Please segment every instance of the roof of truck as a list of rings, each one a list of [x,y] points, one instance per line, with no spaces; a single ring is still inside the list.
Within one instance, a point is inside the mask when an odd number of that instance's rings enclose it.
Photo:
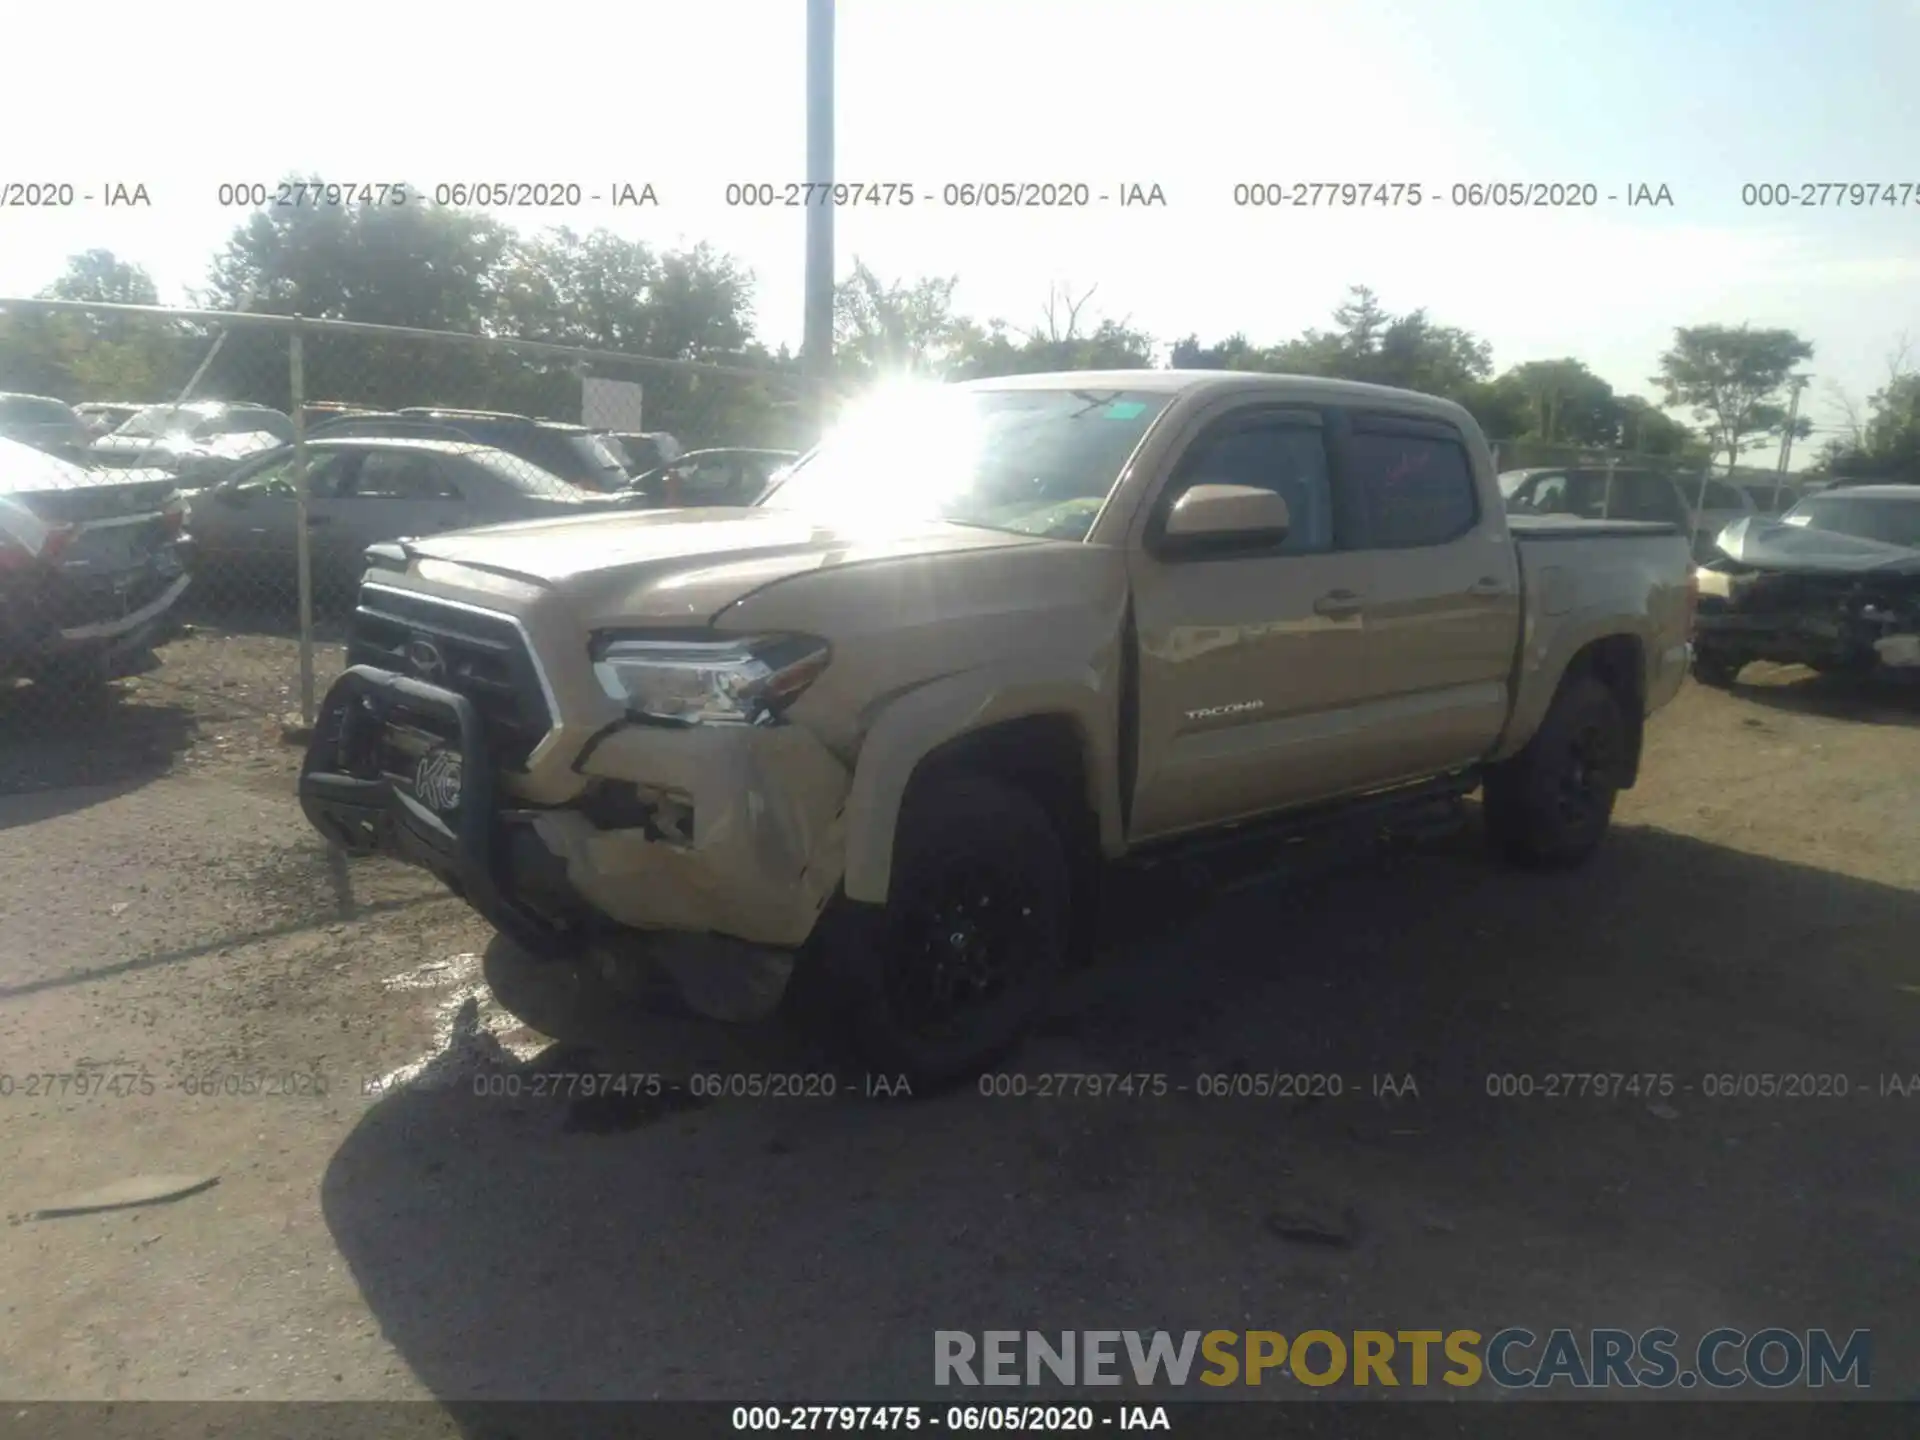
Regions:
[[[1420,392],[1319,376],[1252,371],[1197,369],[1127,369],[1053,372],[992,377],[961,382],[963,388],[987,390],[1048,389],[1120,390],[1175,394],[1211,391],[1274,392],[1277,396],[1349,404],[1388,403],[1404,408],[1410,405],[1455,418],[1468,413],[1453,402]]]

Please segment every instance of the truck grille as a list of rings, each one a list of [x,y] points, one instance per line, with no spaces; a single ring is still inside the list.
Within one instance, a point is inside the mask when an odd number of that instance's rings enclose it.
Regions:
[[[367,584],[361,590],[347,656],[349,665],[367,665],[407,675],[450,689],[472,701],[480,713],[493,760],[504,768],[522,769],[531,753],[555,724],[534,660],[517,625],[509,617]]]

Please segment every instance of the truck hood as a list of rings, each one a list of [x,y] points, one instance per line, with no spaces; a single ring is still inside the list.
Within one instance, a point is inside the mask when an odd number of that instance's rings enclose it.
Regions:
[[[1717,548],[1732,560],[1757,569],[1806,574],[1920,574],[1920,550],[1802,525],[1792,525],[1761,517],[1751,517],[1731,523],[1716,539]]]
[[[403,542],[410,557],[483,571],[525,581],[568,595],[584,623],[705,620],[748,594],[782,580],[827,567],[960,551],[1047,543],[1043,539],[940,522],[921,522],[874,531],[838,525],[793,511],[756,507],[704,507],[696,509],[615,511],[487,527]]]

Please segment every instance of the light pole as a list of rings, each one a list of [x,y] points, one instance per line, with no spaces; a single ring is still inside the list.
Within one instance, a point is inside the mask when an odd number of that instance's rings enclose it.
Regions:
[[[1812,377],[1808,376],[1794,376],[1791,381],[1792,387],[1789,409],[1782,438],[1782,444],[1777,466],[1776,481],[1770,504],[1774,514],[1779,512],[1781,494],[1788,471],[1800,397]]]
[[[805,276],[805,313],[801,368],[817,423],[824,424],[833,358],[834,247],[833,240],[834,206],[830,203],[834,169],[834,0],[807,0],[807,171],[808,193]]]

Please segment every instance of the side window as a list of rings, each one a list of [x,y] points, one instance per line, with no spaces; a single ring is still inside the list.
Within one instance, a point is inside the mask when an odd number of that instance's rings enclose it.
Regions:
[[[1270,489],[1287,501],[1290,519],[1289,533],[1278,553],[1320,553],[1334,548],[1334,518],[1331,479],[1322,429],[1292,421],[1242,423],[1210,436],[1203,436],[1182,462],[1178,491],[1205,484],[1225,484]]]
[[[343,483],[351,474],[351,456],[338,452],[312,454],[308,462],[307,487],[309,499],[333,497],[338,494]],[[235,491],[293,498],[294,456],[289,455],[276,459],[233,483]]]
[[[252,494],[274,494],[293,495],[293,457],[289,456],[270,463],[234,480],[231,487],[234,491]],[[309,465],[309,493],[312,493],[312,481],[321,466],[316,460]]]
[[[1564,474],[1550,474],[1537,477],[1523,485],[1515,497],[1517,503],[1514,508],[1524,513],[1552,514],[1565,513],[1569,509],[1568,480]]]
[[[1687,520],[1686,510],[1671,484],[1660,476],[1643,473],[1616,475],[1616,484],[1624,496],[1615,506],[1613,518],[1628,520],[1684,524]]]
[[[1729,486],[1721,482],[1709,481],[1706,490],[1706,507],[1715,510],[1743,510],[1745,507],[1740,496]]]
[[[352,493],[359,498],[411,500],[458,499],[457,492],[435,458],[426,454],[377,451],[365,457]]]
[[[1465,445],[1441,425],[1419,422],[1356,420],[1350,444],[1351,476],[1365,523],[1369,549],[1405,549],[1445,544],[1468,533],[1478,521],[1477,493]]]

